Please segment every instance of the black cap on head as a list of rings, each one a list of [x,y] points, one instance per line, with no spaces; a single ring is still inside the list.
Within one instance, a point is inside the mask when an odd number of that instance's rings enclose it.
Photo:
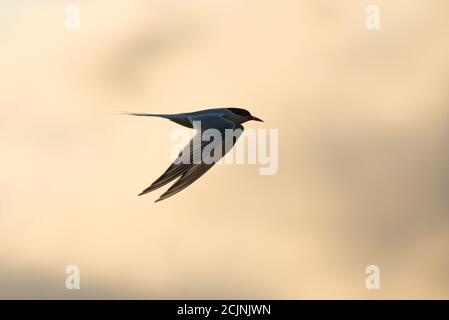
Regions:
[[[251,116],[250,112],[244,109],[240,108],[228,108],[229,110],[238,115],[243,116]]]

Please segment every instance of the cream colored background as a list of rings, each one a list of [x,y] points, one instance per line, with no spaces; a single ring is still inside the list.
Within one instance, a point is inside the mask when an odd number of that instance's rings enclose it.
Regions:
[[[76,0],[81,9],[81,30],[72,33],[65,28],[65,1],[3,0],[0,6],[0,153],[0,298],[352,298],[449,298],[448,140],[449,100],[449,3],[445,0],[350,1],[312,0],[252,1],[204,0],[136,1]],[[141,197],[136,196],[168,167],[169,134],[176,125],[164,120],[116,116],[116,111],[159,112],[181,112],[222,105],[243,106],[266,122],[246,124],[253,128],[279,128],[279,170],[277,176],[259,176],[257,166],[217,166],[187,190],[159,204],[153,202],[163,190]],[[373,33],[365,29],[365,5],[375,3],[381,8],[381,30]],[[81,267],[81,291],[66,291],[64,269],[70,263]],[[366,265],[375,264],[381,268],[381,289],[373,292],[364,288]]]

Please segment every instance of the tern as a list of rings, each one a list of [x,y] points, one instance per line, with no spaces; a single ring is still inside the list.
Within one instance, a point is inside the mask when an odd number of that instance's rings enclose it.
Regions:
[[[176,194],[190,185],[203,175],[221,158],[231,149],[244,130],[242,124],[250,120],[263,122],[263,120],[251,115],[249,111],[241,108],[227,107],[229,108],[217,108],[209,109],[193,112],[173,114],[128,113],[126,114],[134,116],[157,117],[167,119],[185,127],[197,129],[195,135],[183,149],[175,160],[164,173],[147,188],[140,193],[139,196],[146,194],[163,186],[178,178],[176,182],[164,193],[154,202],[156,202],[166,199]],[[212,142],[222,150],[215,161],[207,161],[203,158],[199,157],[200,161],[185,161],[192,159],[203,151],[206,146]],[[214,129],[219,132],[221,137],[220,141],[202,141],[203,133],[209,129]],[[229,144],[225,140],[229,132],[233,133],[232,140]],[[195,144],[198,140],[199,137],[200,144]]]

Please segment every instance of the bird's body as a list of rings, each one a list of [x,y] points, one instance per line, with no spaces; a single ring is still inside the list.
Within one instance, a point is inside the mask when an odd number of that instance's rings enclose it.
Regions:
[[[231,111],[232,109],[236,110],[238,108],[214,108],[212,109],[207,109],[193,112],[173,114],[160,114],[138,113],[129,113],[129,115],[140,116],[144,116],[157,117],[164,118],[186,127],[193,128],[193,121],[197,121],[198,118],[202,116],[210,116],[221,117],[227,119],[231,121],[238,122],[239,118],[236,114]],[[244,110],[243,108],[238,110]]]
[[[138,195],[142,195],[157,189],[174,180],[179,178],[156,202],[167,198],[179,192],[194,182],[206,172],[221,158],[231,149],[244,130],[241,124],[250,120],[263,121],[251,115],[247,110],[238,108],[213,108],[194,112],[173,114],[128,113],[129,115],[138,116],[144,116],[164,118],[186,127],[191,128],[199,129],[194,138],[183,149],[178,157],[162,175],[147,188]],[[221,140],[202,141],[203,133],[209,129],[213,129],[221,135]],[[203,156],[203,152],[206,147],[210,148],[212,145],[222,152],[213,159],[210,157],[206,159]],[[232,141],[228,144],[225,140],[231,132]],[[212,158],[215,152],[211,152]],[[193,161],[197,159],[200,161]]]

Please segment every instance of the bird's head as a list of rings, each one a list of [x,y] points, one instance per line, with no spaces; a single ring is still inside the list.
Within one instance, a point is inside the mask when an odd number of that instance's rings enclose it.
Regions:
[[[253,120],[256,121],[263,122],[263,120],[251,115],[250,112],[245,109],[239,108],[228,108],[228,110],[232,112],[233,120],[239,123],[242,123]]]

